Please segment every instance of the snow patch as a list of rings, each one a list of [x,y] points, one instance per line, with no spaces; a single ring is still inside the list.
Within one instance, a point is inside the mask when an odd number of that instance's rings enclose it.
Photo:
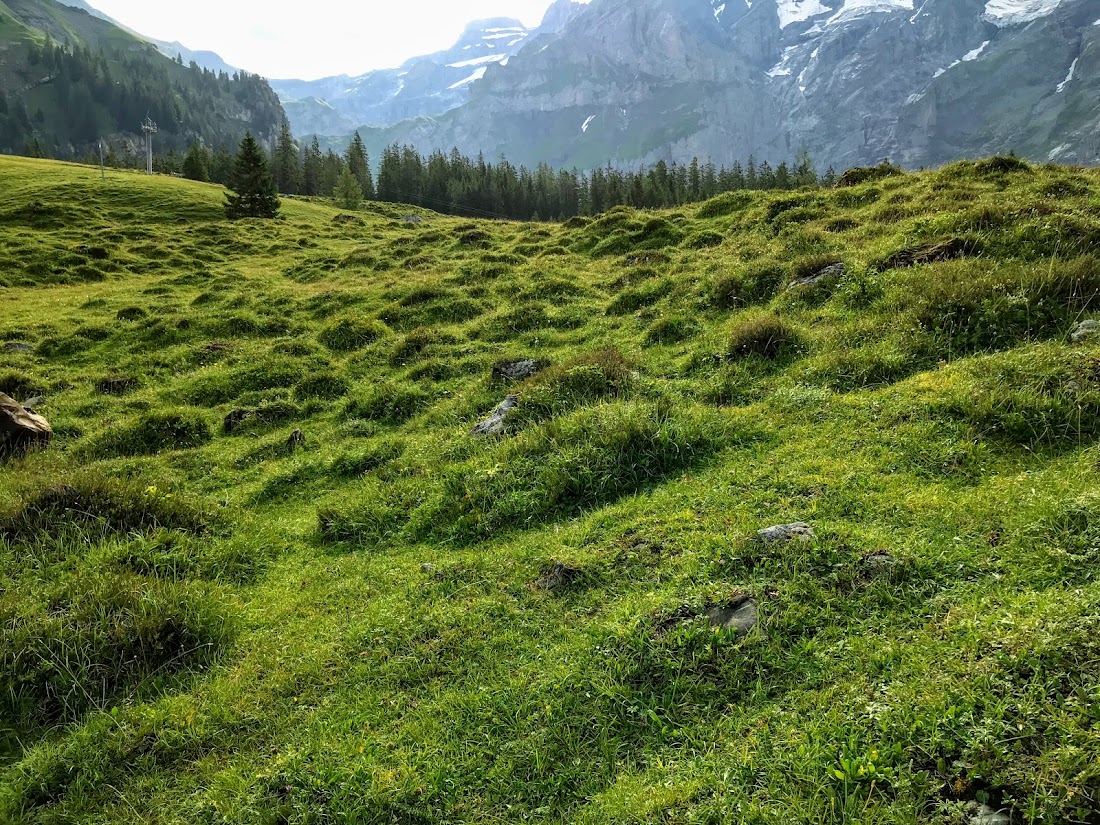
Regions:
[[[991,41],[986,40],[979,47],[969,52],[962,57],[962,62],[969,62],[978,59],[988,46]]]
[[[596,115],[592,115],[587,118],[582,125],[581,128],[582,133],[586,133],[593,120],[595,119]]]
[[[1071,146],[1067,144],[1068,145],[1062,145],[1054,149],[1050,152],[1048,156],[1048,160],[1053,160],[1060,155],[1071,148]]]
[[[483,78],[487,71],[488,66],[483,66],[472,73],[471,75],[464,79],[455,83],[448,87],[451,90],[457,89],[461,87],[472,83]]]
[[[985,17],[999,27],[1003,27],[1028,23],[1050,14],[1062,4],[1065,0],[988,0],[985,9]]]
[[[798,50],[799,46],[791,46],[784,49],[781,61],[766,73],[770,78],[790,76],[792,72],[790,65],[791,58]]]
[[[818,0],[778,0],[777,9],[781,28],[785,28],[790,25],[807,20],[818,15],[829,13],[832,10],[825,6]]]
[[[964,62],[970,62],[978,59],[985,50],[991,41],[985,41],[980,46],[964,55],[962,58],[953,62],[946,67],[939,69],[934,73],[933,77],[938,78],[946,72],[954,68]]]
[[[1074,78],[1079,59],[1078,57],[1072,63],[1067,76],[1064,81],[1059,84],[1056,88],[1056,93],[1062,93],[1068,85]]]
[[[914,10],[914,0],[846,0],[842,8],[829,18],[825,25],[833,25],[846,20],[858,18],[871,13],[888,13],[903,10]]]
[[[504,60],[507,56],[503,54],[493,54],[482,57],[450,64],[446,64],[448,68],[462,68],[483,65]]]

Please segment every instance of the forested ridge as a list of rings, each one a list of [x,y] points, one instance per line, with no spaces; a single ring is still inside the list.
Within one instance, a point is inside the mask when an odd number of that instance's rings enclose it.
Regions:
[[[270,141],[285,116],[277,97],[263,77],[246,73],[217,73],[162,56],[155,48],[86,13],[52,4],[49,8],[25,10],[23,18],[0,16],[0,33],[7,51],[0,67],[0,152],[74,160],[97,151],[101,140],[112,155],[112,165],[125,165],[142,154],[141,123],[149,117],[159,126],[154,145],[157,152],[184,151],[195,141],[213,147],[235,147],[248,129]],[[74,26],[69,30],[46,24],[46,11]],[[50,30],[64,34],[64,42],[50,35]],[[46,31],[33,28],[31,24],[47,26]]]

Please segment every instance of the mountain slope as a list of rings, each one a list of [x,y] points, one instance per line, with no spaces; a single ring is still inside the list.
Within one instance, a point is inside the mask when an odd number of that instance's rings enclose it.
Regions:
[[[95,8],[84,0],[58,0],[64,5],[84,10],[90,14],[111,23],[141,39],[154,45],[165,56],[174,59],[181,56],[185,64],[196,63],[199,67],[215,72],[235,73],[239,70],[225,62],[217,53],[204,50],[192,50],[177,41],[169,42],[148,37],[129,28]]]
[[[393,142],[505,154],[517,162],[591,166],[611,160],[624,164],[699,156],[727,164],[751,155],[777,163],[806,148],[820,163],[843,168],[890,158],[912,167],[939,164],[961,156],[1013,150],[1035,159],[1053,158],[1091,163],[1099,156],[1100,103],[1091,92],[1100,81],[1100,12],[1091,0],[928,0],[916,8],[911,0],[774,0],[715,2],[708,0],[595,0],[554,32],[546,32],[472,88],[469,102],[440,116],[382,125],[370,134],[372,149]]]
[[[1100,493],[1095,482],[1100,451],[1100,172],[996,158],[913,175],[864,172],[839,189],[727,195],[672,212],[623,209],[562,224],[469,220],[384,204],[350,215],[320,201],[286,200],[283,220],[227,222],[221,186],[0,157],[0,392],[34,403],[55,429],[50,448],[0,465],[0,822],[30,825],[196,825],[753,823],[757,825],[1092,825],[1100,815]],[[470,432],[510,394],[517,403],[495,437]]]
[[[231,77],[184,66],[160,54],[153,46],[99,16],[49,0],[5,0],[0,9],[0,45],[5,51],[0,67],[0,152],[24,152],[29,145],[62,157],[80,156],[106,138],[117,151],[134,153],[142,119],[150,117],[159,124],[158,148],[182,150],[198,139],[212,146],[236,145],[246,129],[269,141],[285,116],[274,93],[263,79],[243,73]]]
[[[509,18],[495,18],[471,22],[452,48],[434,54],[412,58],[396,69],[373,71],[357,77],[339,76],[314,81],[276,80],[271,83],[285,106],[295,134],[338,134],[362,125],[383,125],[414,117],[441,114],[460,105],[468,99],[472,87],[489,73],[500,69],[522,47],[532,33],[517,20]],[[340,131],[331,131],[338,126],[344,126]]]

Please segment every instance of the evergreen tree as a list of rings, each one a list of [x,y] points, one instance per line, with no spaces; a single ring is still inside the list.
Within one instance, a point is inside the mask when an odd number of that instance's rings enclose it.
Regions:
[[[305,152],[303,164],[303,180],[302,193],[308,196],[316,196],[322,193],[323,159],[317,137],[314,136],[310,145]]]
[[[347,151],[346,158],[347,165],[360,185],[362,196],[370,200],[375,198],[374,184],[369,164],[369,158],[360,135],[357,131]]]
[[[361,184],[352,172],[349,164],[344,169],[337,181],[333,193],[333,197],[342,208],[349,210],[357,210],[362,202]]]
[[[210,181],[209,162],[209,154],[204,147],[196,143],[191,146],[182,164],[182,173],[186,178],[197,181],[206,182]]]
[[[264,152],[249,131],[241,142],[240,149],[235,161],[229,188],[236,194],[227,194],[226,213],[230,219],[248,217],[273,218],[278,214],[280,203]]]
[[[298,194],[301,184],[301,171],[298,160],[298,149],[295,143],[287,121],[282,121],[274,155],[274,172],[275,180],[278,191],[284,194]]]

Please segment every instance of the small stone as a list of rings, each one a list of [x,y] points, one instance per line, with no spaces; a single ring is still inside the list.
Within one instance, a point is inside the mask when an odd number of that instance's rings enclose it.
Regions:
[[[526,379],[537,373],[543,367],[539,361],[531,359],[499,363],[492,368],[492,379],[503,382],[511,382]]]
[[[303,432],[299,429],[295,429],[289,437],[287,441],[287,447],[292,451],[305,446],[306,440]]]
[[[712,627],[733,630],[739,633],[747,633],[759,624],[759,615],[757,606],[754,600],[747,596],[728,605],[715,605],[707,608],[705,615]]]
[[[475,426],[471,431],[473,435],[486,436],[501,435],[504,431],[505,422],[510,412],[518,406],[518,397],[510,394],[494,411],[489,418]]]
[[[1008,813],[994,809],[988,805],[983,804],[978,807],[976,812],[970,820],[970,825],[1011,825],[1011,817]]]
[[[435,572],[435,565],[431,563],[423,563],[420,568],[421,572],[426,575],[429,575]]]
[[[38,407],[40,407],[45,404],[45,398],[42,396],[36,396],[22,402],[24,409],[31,413],[35,413]]]
[[[578,570],[571,568],[560,562],[555,562],[553,566],[546,571],[536,584],[541,590],[551,591],[568,584],[575,580],[579,574]]]
[[[1070,337],[1072,343],[1078,343],[1100,332],[1100,321],[1094,320],[1085,320],[1080,323],[1076,329],[1072,332]]]
[[[32,352],[34,348],[31,345],[19,342],[8,342],[3,345],[3,351],[11,353],[25,353]]]
[[[798,540],[807,541],[815,537],[814,529],[806,523],[798,522],[790,524],[773,526],[757,532],[759,537],[764,543],[774,543],[784,541]]]
[[[34,448],[46,448],[52,437],[53,431],[46,419],[31,412],[6,394],[0,393],[0,458],[21,455]]]
[[[417,215],[413,215],[409,214],[402,217],[402,222],[408,224],[420,224],[424,222],[423,217]]]
[[[861,558],[861,570],[867,578],[892,577],[895,573],[899,563],[897,559],[886,551],[879,551]]]
[[[842,263],[838,263],[827,267],[812,275],[797,280],[789,284],[788,290],[792,290],[808,286],[812,286],[828,278],[834,277],[839,278],[844,276],[847,271],[846,265]]]

